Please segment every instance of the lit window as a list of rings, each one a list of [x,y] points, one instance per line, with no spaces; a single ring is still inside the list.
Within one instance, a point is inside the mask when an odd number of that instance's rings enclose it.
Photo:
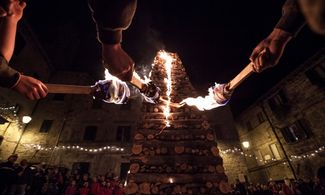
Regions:
[[[307,129],[303,124],[302,120],[299,120],[294,123],[286,127],[281,129],[282,134],[284,138],[287,143],[295,143],[305,139],[308,138]]]
[[[281,160],[281,157],[276,144],[271,144],[270,147],[271,150],[273,155],[276,160]]]

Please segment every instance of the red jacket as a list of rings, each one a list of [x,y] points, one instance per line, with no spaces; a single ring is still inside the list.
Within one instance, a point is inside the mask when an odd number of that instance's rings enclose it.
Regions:
[[[65,195],[75,195],[77,190],[76,186],[72,186],[70,185],[66,188],[65,193]]]
[[[90,190],[92,195],[99,195],[100,185],[99,183],[95,182],[91,184],[91,189]]]
[[[99,193],[98,195],[113,195],[113,192],[111,188],[104,186],[100,186]]]
[[[124,190],[121,188],[117,186],[116,186],[114,190],[114,195],[124,195]]]
[[[79,194],[82,195],[90,195],[90,189],[87,187],[83,187],[79,189]]]

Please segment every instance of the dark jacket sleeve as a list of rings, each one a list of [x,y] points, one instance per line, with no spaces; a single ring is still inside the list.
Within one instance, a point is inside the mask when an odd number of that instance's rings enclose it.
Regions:
[[[9,66],[8,67],[8,63],[4,57],[0,55],[0,87],[4,87],[9,88],[13,87],[18,81],[20,76],[19,72],[15,70]]]
[[[305,22],[302,12],[300,10],[297,0],[287,0],[283,6],[282,9],[282,16],[275,28],[278,28],[290,33],[295,36],[300,30],[303,26],[304,26]]]
[[[98,40],[102,43],[111,44],[120,43],[122,40],[122,31],[128,28],[133,18],[136,8],[137,0],[88,0],[89,6],[92,13],[92,16],[96,24]]]

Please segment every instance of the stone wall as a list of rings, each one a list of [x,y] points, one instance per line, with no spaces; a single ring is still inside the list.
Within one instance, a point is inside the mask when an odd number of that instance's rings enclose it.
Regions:
[[[321,149],[325,142],[323,130],[325,126],[325,121],[321,119],[325,118],[324,84],[315,82],[315,78],[324,78],[325,54],[325,49],[321,50],[284,79],[239,116],[236,120],[236,124],[240,137],[240,141],[249,141],[251,146],[247,151],[253,156],[246,158],[248,166],[249,175],[252,179],[257,181],[280,180],[286,177],[293,178],[297,178],[310,179],[314,177],[318,167],[322,166],[325,162],[323,149]],[[317,72],[323,70],[323,77],[321,75],[315,76]],[[283,133],[287,131],[286,140]],[[288,141],[289,137],[295,138]],[[278,150],[278,156],[274,150]]]

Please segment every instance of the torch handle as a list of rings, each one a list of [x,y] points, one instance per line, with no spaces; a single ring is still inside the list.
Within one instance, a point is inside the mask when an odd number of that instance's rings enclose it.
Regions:
[[[145,85],[136,72],[134,72],[131,80],[130,83],[136,87],[140,90],[144,89],[143,88],[143,85]]]
[[[48,83],[44,85],[46,85],[48,89],[48,93],[57,93],[74,94],[88,94],[86,95],[92,94],[93,90],[91,86],[83,86],[73,85],[55,84],[48,84]]]
[[[233,90],[240,84],[249,76],[253,73],[253,64],[252,62],[250,63],[237,75],[228,83],[228,90]]]

